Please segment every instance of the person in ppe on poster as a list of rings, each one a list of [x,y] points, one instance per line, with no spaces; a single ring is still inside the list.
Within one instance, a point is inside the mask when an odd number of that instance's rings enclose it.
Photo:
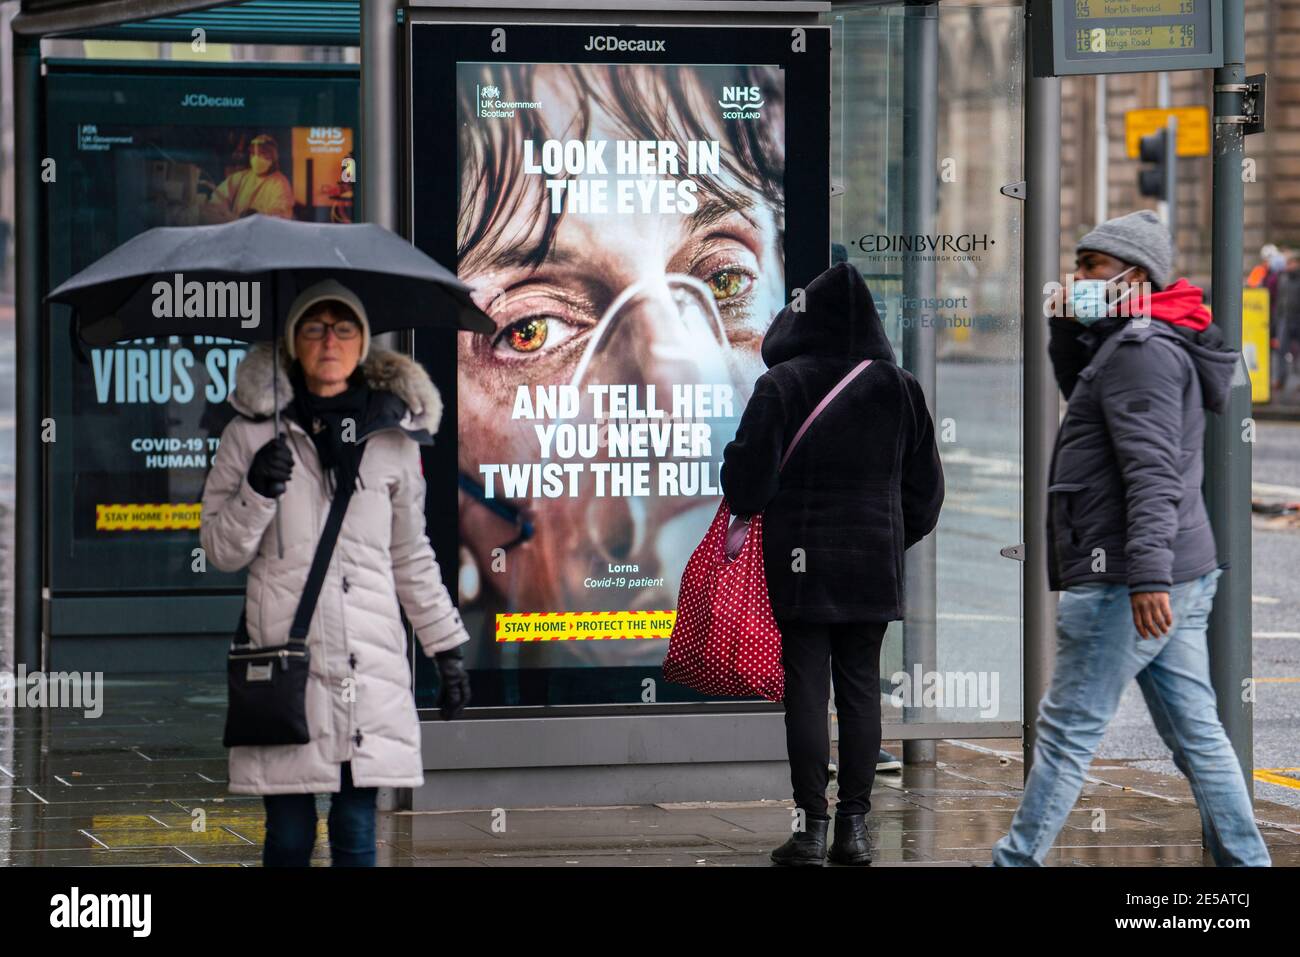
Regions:
[[[285,218],[293,218],[295,198],[291,182],[280,169],[278,144],[269,134],[259,134],[249,144],[248,169],[236,171],[215,188],[209,179],[200,181],[213,191],[207,202],[200,204],[200,220],[204,223],[226,222],[257,213]]]
[[[779,85],[765,68],[719,68],[717,83],[756,83],[767,95],[763,125],[729,127],[702,108],[714,80],[691,67],[596,67],[581,73],[566,65],[520,65],[472,79],[502,82],[501,98],[539,101],[541,109],[519,112],[519,120],[462,125],[462,195],[458,276],[474,287],[474,301],[498,324],[497,334],[458,341],[458,417],[462,609],[484,609],[490,632],[493,611],[672,610],[684,563],[717,507],[720,456],[761,366],[761,335],[785,300],[781,242],[784,219]],[[560,139],[615,143],[620,140],[720,140],[724,161],[720,174],[690,177],[698,187],[693,213],[664,208],[553,213],[540,176],[524,176],[518,140]],[[622,459],[610,434],[631,422],[664,428],[676,418],[704,426],[687,441],[640,456],[652,478],[647,493],[611,488],[598,495],[590,466]],[[658,663],[663,642],[568,641],[527,647],[534,663]],[[504,467],[544,461],[585,464],[580,493],[555,495],[505,483]],[[580,402],[572,417],[517,417],[522,392],[529,407],[552,387],[568,387]],[[674,189],[686,174],[643,177],[639,188]],[[605,178],[613,192],[618,177],[586,172],[565,178],[570,189]],[[537,427],[558,432],[550,459],[542,454]],[[576,437],[576,453],[565,456],[560,431]],[[685,390],[690,408],[674,410],[674,390]],[[640,126],[648,116],[659,117],[653,130]]]
[[[1156,727],[1194,792],[1208,849],[1219,866],[1267,866],[1271,862],[1255,820],[1243,772],[1218,716],[1208,657],[1207,628],[1221,569],[1202,491],[1206,417],[1225,411],[1239,354],[1227,346],[1203,301],[1203,291],[1173,273],[1173,252],[1168,231],[1153,211],[1143,210],[1104,222],[1080,239],[1070,295],[1052,312],[1049,351],[1057,381],[1069,407],[1059,429],[1048,485],[1048,576],[1051,589],[1058,591],[1056,663],[1050,687],[1040,705],[1033,765],[1009,831],[992,849],[995,866],[1041,866],[1080,795],[1088,767],[1127,686],[1136,679]]]
[[[378,787],[417,788],[423,784],[420,725],[412,692],[406,633],[399,609],[405,613],[425,654],[436,658],[441,680],[438,702],[443,719],[457,718],[470,699],[461,647],[469,638],[443,580],[426,532],[420,444],[431,444],[442,416],[442,399],[423,367],[399,353],[371,348],[366,309],[358,297],[337,281],[327,279],[304,290],[290,307],[282,344],[257,343],[239,364],[231,404],[238,414],[223,433],[203,492],[201,542],[209,561],[223,572],[249,568],[245,604],[248,635],[254,646],[283,644],[292,623],[333,495],[346,483],[354,488],[307,635],[311,658],[306,699],[310,741],[302,745],[233,746],[228,757],[231,793],[263,795],[266,813],[265,865],[308,866],[316,837],[315,794],[330,792],[329,837],[334,866],[372,866],[375,862],[375,803]],[[272,416],[278,387],[283,435],[275,436]],[[276,503],[281,516],[282,556],[277,549]]]
[[[904,618],[905,606],[904,552],[935,529],[946,490],[931,417],[920,382],[898,365],[866,282],[853,264],[836,264],[808,284],[803,311],[787,305],[765,335],[761,354],[769,370],[758,379],[734,440],[726,448],[721,480],[732,514],[743,519],[762,512],[764,564],[771,608],[781,634],[786,736],[794,800],[805,824],[770,856],[776,864],[819,866],[827,860],[851,866],[869,864],[872,856],[866,821],[881,743],[880,651],[888,622]],[[830,742],[827,714],[832,675],[839,730],[838,794],[832,847],[827,851]],[[872,360],[816,418],[783,468],[779,466],[785,451],[809,415],[847,373],[864,360]]]

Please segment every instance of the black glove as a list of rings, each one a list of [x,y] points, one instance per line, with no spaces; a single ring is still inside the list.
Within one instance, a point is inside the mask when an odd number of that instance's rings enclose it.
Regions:
[[[469,677],[464,665],[462,649],[458,647],[436,653],[435,658],[440,674],[440,687],[436,703],[443,720],[452,720],[459,717],[471,699]]]
[[[284,437],[280,436],[269,441],[257,451],[248,470],[248,484],[263,497],[274,498],[283,494],[292,472],[294,463],[292,454]]]

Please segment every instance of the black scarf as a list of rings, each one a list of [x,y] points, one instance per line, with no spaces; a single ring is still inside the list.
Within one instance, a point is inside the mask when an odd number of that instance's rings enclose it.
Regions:
[[[291,370],[294,398],[293,406],[296,418],[313,441],[329,484],[330,497],[340,487],[355,488],[360,457],[359,435],[366,416],[370,393],[360,366],[354,373],[346,390],[334,396],[324,397],[313,394],[308,389],[300,363],[295,361]],[[348,440],[344,440],[345,420],[351,420]]]

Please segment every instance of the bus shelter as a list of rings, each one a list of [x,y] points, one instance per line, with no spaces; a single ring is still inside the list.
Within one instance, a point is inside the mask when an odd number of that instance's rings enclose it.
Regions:
[[[1043,561],[1048,461],[1060,406],[1047,358],[1041,289],[1059,279],[1059,80],[1033,71],[1032,4],[749,2],[302,4],[300,29],[267,15],[257,28],[277,42],[347,42],[349,16],[362,50],[356,101],[345,68],[285,75],[225,64],[177,71],[172,83],[204,79],[203,88],[176,91],[221,100],[275,99],[274,130],[295,154],[295,216],[357,216],[402,233],[481,289],[498,332],[473,341],[445,333],[403,337],[448,401],[439,443],[425,453],[427,529],[473,641],[467,648],[475,699],[463,721],[440,722],[433,709],[437,670],[413,650],[426,787],[391,802],[416,809],[779,798],[789,790],[781,706],[755,700],[707,700],[663,681],[660,667],[687,558],[718,504],[716,466],[754,380],[765,322],[835,258],[847,259],[867,280],[900,363],[919,377],[933,412],[949,493],[938,530],[907,553],[907,619],[890,625],[882,658],[885,739],[904,741],[905,761],[932,763],[939,738],[1023,739],[1028,754],[1036,703],[1050,673],[1053,603]],[[69,385],[51,364],[40,297],[52,285],[48,232],[70,199],[42,199],[41,160],[49,143],[39,103],[81,103],[96,71],[75,64],[50,65],[43,76],[39,37],[132,28],[138,36],[216,36],[239,18],[295,6],[253,2],[49,5],[16,21],[20,502],[39,502],[77,459],[49,453],[40,442],[41,423]],[[122,548],[121,540],[97,541],[91,506],[114,504],[74,496],[49,515],[19,507],[18,661],[127,660],[143,626],[158,649],[200,647],[219,666],[221,641],[237,616],[239,582],[156,581],[125,588],[111,560],[78,569],[81,580],[59,580],[58,564],[80,528],[91,547]],[[1240,530],[1241,457],[1220,430],[1212,435],[1216,526]],[[1248,515],[1241,535],[1227,539],[1239,571],[1216,610],[1216,630],[1249,634]],[[171,144],[146,175],[170,197],[199,173],[203,143]],[[1221,641],[1215,682],[1224,690],[1249,673],[1248,643]],[[1249,705],[1220,704],[1243,761],[1249,760]],[[1216,169],[1216,216],[1231,254],[1232,188]],[[1216,266],[1215,315],[1231,322],[1231,270]],[[103,134],[70,111],[61,119],[74,143]],[[341,199],[341,158],[357,163],[355,205]],[[233,130],[232,101],[201,108]],[[239,343],[202,343],[228,365]],[[185,629],[165,609],[186,601]],[[185,546],[186,529],[171,529],[173,552]],[[1236,184],[1236,250],[1240,253],[1240,184]],[[157,126],[185,125],[183,116],[155,117]]]

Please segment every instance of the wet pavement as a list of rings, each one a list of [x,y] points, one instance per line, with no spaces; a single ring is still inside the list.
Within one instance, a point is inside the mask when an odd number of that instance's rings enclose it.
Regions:
[[[153,676],[105,680],[105,714],[88,720],[79,711],[19,708],[0,710],[0,865],[257,865],[264,821],[260,798],[227,795],[225,753],[220,743],[225,701],[223,674],[160,680]],[[790,833],[790,802],[764,802],[451,812],[380,812],[379,864],[390,866],[693,866],[724,865],[768,866],[767,853]],[[878,775],[870,821],[877,865],[986,865],[992,844],[1005,832],[1020,797],[1022,770],[1014,741],[941,742],[938,766]],[[1150,865],[1199,866],[1210,863],[1202,854],[1197,813],[1184,779],[1151,772],[1119,758],[1096,761],[1089,784],[1047,861],[1054,865]],[[1260,801],[1255,809],[1276,866],[1300,865],[1300,810]],[[317,864],[329,863],[323,822],[329,799],[321,797]]]

